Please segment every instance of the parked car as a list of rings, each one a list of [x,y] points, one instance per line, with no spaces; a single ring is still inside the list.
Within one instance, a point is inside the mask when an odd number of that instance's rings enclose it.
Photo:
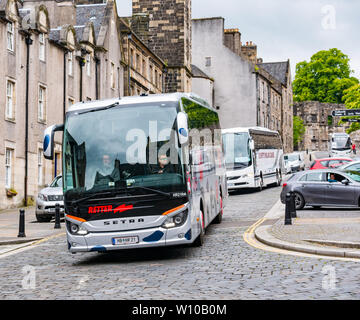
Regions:
[[[360,172],[360,161],[351,161],[353,162],[349,162],[337,168],[338,170],[347,171],[356,171]]]
[[[36,201],[36,208],[35,212],[37,221],[40,222],[50,222],[55,215],[55,206],[58,202],[60,205],[60,213],[63,217],[64,213],[63,193],[62,182],[62,176],[60,175],[55,178],[49,186],[41,190],[38,194]]]
[[[305,163],[303,157],[303,155],[299,152],[293,152],[295,153],[285,154],[284,157],[284,165],[286,169],[286,173],[296,172],[298,171],[305,170]]]
[[[324,169],[331,168],[336,168],[353,161],[351,158],[325,158],[321,159],[318,159],[314,160],[310,166],[310,170]]]
[[[280,198],[282,203],[285,203],[286,194],[291,191],[295,192],[295,202],[297,210],[303,209],[305,205],[320,208],[321,206],[360,207],[360,173],[349,173],[334,169],[325,169],[327,170],[306,171],[294,174],[284,183]]]

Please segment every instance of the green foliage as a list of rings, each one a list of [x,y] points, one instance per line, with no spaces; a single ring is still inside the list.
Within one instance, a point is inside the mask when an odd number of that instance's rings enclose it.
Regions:
[[[360,84],[358,84],[351,87],[344,91],[343,102],[344,102],[347,109],[360,109]],[[360,123],[352,123],[350,127],[347,131],[350,135],[350,133],[355,131],[360,130]],[[359,119],[359,117],[350,117],[353,118]]]
[[[298,116],[294,116],[293,119],[293,138],[294,146],[298,146],[299,144],[303,139],[305,132],[305,128],[303,120]]]
[[[310,62],[304,61],[297,64],[295,79],[293,83],[294,101],[315,101],[331,103],[342,103],[345,90],[359,83],[359,80],[354,77],[350,77],[352,72],[349,63],[350,59],[338,49],[334,48],[332,49],[319,51],[311,57]]]

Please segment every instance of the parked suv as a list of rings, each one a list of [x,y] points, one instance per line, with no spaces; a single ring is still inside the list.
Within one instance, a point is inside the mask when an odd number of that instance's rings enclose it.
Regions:
[[[286,171],[286,173],[290,173],[294,172],[301,171],[305,170],[305,163],[302,154],[299,152],[293,152],[295,153],[285,154],[284,156],[284,160]]]
[[[62,176],[60,175],[55,178],[49,186],[45,188],[40,191],[36,200],[36,208],[35,212],[37,221],[40,222],[50,222],[55,215],[55,206],[58,202],[60,206],[60,213],[63,217],[64,213],[63,193],[62,182]]]

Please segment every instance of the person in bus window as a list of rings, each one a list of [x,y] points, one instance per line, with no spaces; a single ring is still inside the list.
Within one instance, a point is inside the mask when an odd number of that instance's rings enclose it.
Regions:
[[[154,174],[158,174],[169,173],[171,168],[170,167],[169,160],[166,154],[160,154],[158,157],[158,165],[157,165],[152,169],[152,173]]]

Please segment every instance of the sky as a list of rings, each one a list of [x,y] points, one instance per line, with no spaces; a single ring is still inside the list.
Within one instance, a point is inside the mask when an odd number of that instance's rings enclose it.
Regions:
[[[263,58],[264,62],[273,62],[290,60],[293,78],[295,75],[295,68],[297,63],[305,60],[309,61],[312,55],[321,50],[327,50],[331,48],[337,48],[349,56],[351,69],[355,71],[352,75],[360,79],[360,0],[221,0],[192,0],[192,18],[221,17],[225,18],[225,28],[238,28],[241,33],[242,42],[251,41],[257,45],[259,57]],[[131,15],[131,0],[117,0],[119,14],[123,16]]]

